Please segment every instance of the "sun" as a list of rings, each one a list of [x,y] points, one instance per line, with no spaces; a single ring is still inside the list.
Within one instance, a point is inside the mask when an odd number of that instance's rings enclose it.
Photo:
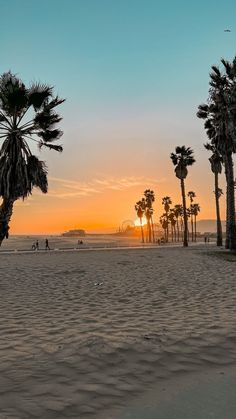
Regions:
[[[140,219],[138,218],[136,219],[135,219],[134,223],[136,227],[140,227],[141,226],[140,221]],[[143,217],[142,220],[142,225],[146,225],[147,223],[147,221],[145,217]]]

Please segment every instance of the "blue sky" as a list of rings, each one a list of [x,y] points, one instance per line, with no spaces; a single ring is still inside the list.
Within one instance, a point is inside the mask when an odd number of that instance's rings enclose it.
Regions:
[[[39,78],[52,81],[68,94],[71,100],[78,102],[78,95],[91,107],[91,98],[97,103],[112,102],[118,104],[124,100],[130,102],[137,100],[159,102],[158,95],[166,100],[175,98],[181,91],[185,97],[194,97],[199,90],[204,94],[207,82],[206,74],[211,64],[218,61],[221,56],[234,56],[235,34],[222,32],[227,27],[234,29],[236,4],[232,1],[217,3],[213,1],[175,1],[133,0],[46,0],[14,0],[10,2],[1,0],[1,40],[1,68],[9,67],[23,74],[26,79]]]
[[[221,57],[232,59],[236,52],[236,3],[232,1],[219,2],[211,1],[173,1],[165,2],[157,0],[12,0],[11,2],[0,0],[1,12],[0,39],[0,73],[10,69],[21,76],[26,83],[32,80],[40,80],[54,85],[57,92],[68,99],[62,109],[65,147],[63,157],[46,153],[51,175],[65,179],[90,181],[91,177],[131,176],[137,173],[158,179],[166,172],[166,189],[173,187],[167,182],[172,170],[168,155],[176,145],[186,144],[194,147],[199,167],[193,170],[193,186],[197,184],[203,172],[210,178],[207,157],[202,144],[205,140],[202,124],[195,116],[198,104],[206,100],[208,89],[208,76],[211,64],[218,64]],[[203,200],[211,192],[212,188],[204,186],[201,192]],[[224,33],[225,28],[233,29],[231,33]]]

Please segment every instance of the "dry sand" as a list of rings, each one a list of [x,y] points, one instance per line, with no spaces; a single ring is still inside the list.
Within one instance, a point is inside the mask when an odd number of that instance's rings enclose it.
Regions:
[[[220,378],[236,365],[236,283],[235,264],[208,254],[204,245],[190,248],[168,248],[94,251],[40,252],[8,254],[0,254],[0,287],[1,293],[0,316],[0,419],[66,419],[111,419],[120,417],[129,418],[132,414],[125,407],[136,403],[137,399],[148,401],[150,407],[150,394],[155,394],[156,407],[167,400],[170,394],[176,394],[179,384],[193,383],[197,374],[212,374]],[[145,417],[136,415],[133,419]],[[160,416],[148,416],[156,419]],[[206,419],[205,415],[198,418]]]

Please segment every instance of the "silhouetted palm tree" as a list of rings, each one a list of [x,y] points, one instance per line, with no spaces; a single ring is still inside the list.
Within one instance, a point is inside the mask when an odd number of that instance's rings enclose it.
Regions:
[[[216,208],[217,230],[217,246],[222,246],[223,242],[222,237],[222,227],[220,214],[220,210],[219,199],[220,197],[223,193],[222,189],[219,188],[219,182],[218,178],[222,171],[222,166],[223,160],[216,148],[213,144],[207,143],[206,145],[205,143],[205,148],[209,151],[213,152],[212,153],[211,157],[209,159],[211,166],[211,170],[214,174],[214,177],[215,189],[214,191]]]
[[[135,209],[137,213],[138,219],[139,217],[141,230],[142,243],[144,243],[144,238],[143,225],[142,220],[144,215],[145,209],[145,200],[143,199],[141,200],[139,200],[135,205]]]
[[[2,203],[0,207],[0,245],[5,237],[8,237],[9,224],[13,210],[13,206],[16,200],[20,198],[25,198],[31,194],[34,186],[39,188],[45,194],[48,188],[47,175],[47,169],[45,163],[33,155],[29,146],[28,140],[36,141],[40,148],[43,146],[62,152],[62,146],[51,144],[62,136],[62,132],[54,127],[61,119],[54,109],[65,101],[57,97],[53,97],[53,89],[49,86],[37,83],[31,84],[28,89],[21,80],[10,72],[3,74],[0,78],[0,138],[4,140],[0,152],[0,194],[2,198]]]
[[[147,212],[146,216],[147,220],[149,220],[148,226],[149,228],[149,241],[150,243],[152,238],[153,240],[154,243],[155,241],[154,232],[153,219],[152,214],[153,216],[153,211],[154,211],[152,206],[154,201],[155,201],[155,195],[153,190],[148,189],[144,191],[144,195],[146,204],[146,212]],[[150,223],[151,221],[151,225],[150,227]],[[152,235],[152,237],[151,238],[151,233]],[[152,230],[152,233],[151,232]]]
[[[188,231],[187,214],[186,209],[186,204],[185,187],[184,180],[187,176],[188,173],[187,166],[192,166],[195,161],[194,157],[193,156],[193,150],[189,147],[182,146],[178,146],[175,150],[175,153],[171,153],[170,157],[175,167],[175,173],[177,178],[180,179],[182,196],[183,205],[184,225],[184,237],[183,244],[186,248],[188,245],[188,241],[187,237]]]
[[[177,221],[175,215],[175,211],[174,209],[170,209],[169,218],[169,219],[171,226],[172,242],[174,241],[174,238],[176,243],[176,223]]]
[[[196,220],[198,215],[200,211],[200,207],[199,204],[195,203],[193,204],[192,205],[192,213],[194,217],[194,239],[195,243],[197,239],[197,235]]]
[[[177,230],[177,239],[179,242],[179,234],[180,230],[179,227],[179,217],[181,220],[181,218],[183,214],[183,209],[182,205],[177,204],[177,205],[174,206],[174,211],[176,220]]]
[[[160,223],[164,231],[164,234],[165,242],[169,241],[167,240],[167,236],[168,220],[168,216],[167,218],[166,213],[164,213],[160,218]]]
[[[145,211],[145,215],[147,222],[147,242],[151,243],[152,239],[152,234],[151,221],[153,213],[153,209],[151,207],[151,209],[146,206]]]
[[[195,192],[193,191],[189,191],[188,194],[187,194],[190,199],[190,208],[189,206],[190,214],[191,229],[192,235],[192,243],[194,240],[194,236],[193,219],[193,201],[196,196]]]
[[[167,196],[162,199],[162,204],[164,207],[165,212],[166,216],[166,221],[167,225],[166,232],[166,240],[168,243],[169,233],[169,216],[170,206],[172,203],[171,197]]]
[[[225,167],[226,182],[227,186],[226,195],[226,202],[227,206],[226,215],[226,248],[230,248],[230,250],[236,250],[236,232],[235,209],[234,173],[233,166],[233,154],[236,150],[235,134],[236,130],[236,58],[230,63],[222,59],[221,61],[224,67],[222,73],[217,66],[212,66],[212,71],[210,75],[210,86],[208,104],[199,105],[197,116],[206,120],[204,125],[211,142],[216,148],[219,154],[222,156]]]

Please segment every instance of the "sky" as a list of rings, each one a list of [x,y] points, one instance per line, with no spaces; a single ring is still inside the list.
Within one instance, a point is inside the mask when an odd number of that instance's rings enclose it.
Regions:
[[[231,60],[236,54],[236,5],[235,1],[218,2],[206,0],[193,1],[185,0],[163,2],[158,0],[16,0],[0,0],[1,19],[0,32],[0,74],[9,70],[16,74],[27,84],[33,81],[40,81],[54,86],[55,93],[67,100],[59,109],[63,119],[60,125],[64,132],[62,139],[64,150],[61,154],[48,150],[39,151],[33,142],[29,142],[32,149],[48,165],[49,189],[47,196],[35,189],[33,195],[23,202],[17,201],[11,223],[11,234],[48,233],[59,233],[69,229],[82,228],[89,232],[116,231],[124,220],[135,220],[134,203],[141,198],[145,189],[153,189],[156,195],[154,220],[158,221],[163,211],[161,204],[162,196],[171,196],[174,205],[181,202],[180,186],[169,156],[176,146],[185,145],[193,148],[196,162],[190,169],[186,182],[186,189],[195,191],[201,210],[200,219],[215,218],[213,175],[210,170],[208,154],[203,145],[206,140],[202,121],[196,117],[197,106],[207,100],[210,67],[214,64],[219,65],[221,57]],[[221,198],[223,219],[225,215],[224,198]],[[223,173],[219,183],[225,188]],[[229,27],[232,32],[223,32]]]

